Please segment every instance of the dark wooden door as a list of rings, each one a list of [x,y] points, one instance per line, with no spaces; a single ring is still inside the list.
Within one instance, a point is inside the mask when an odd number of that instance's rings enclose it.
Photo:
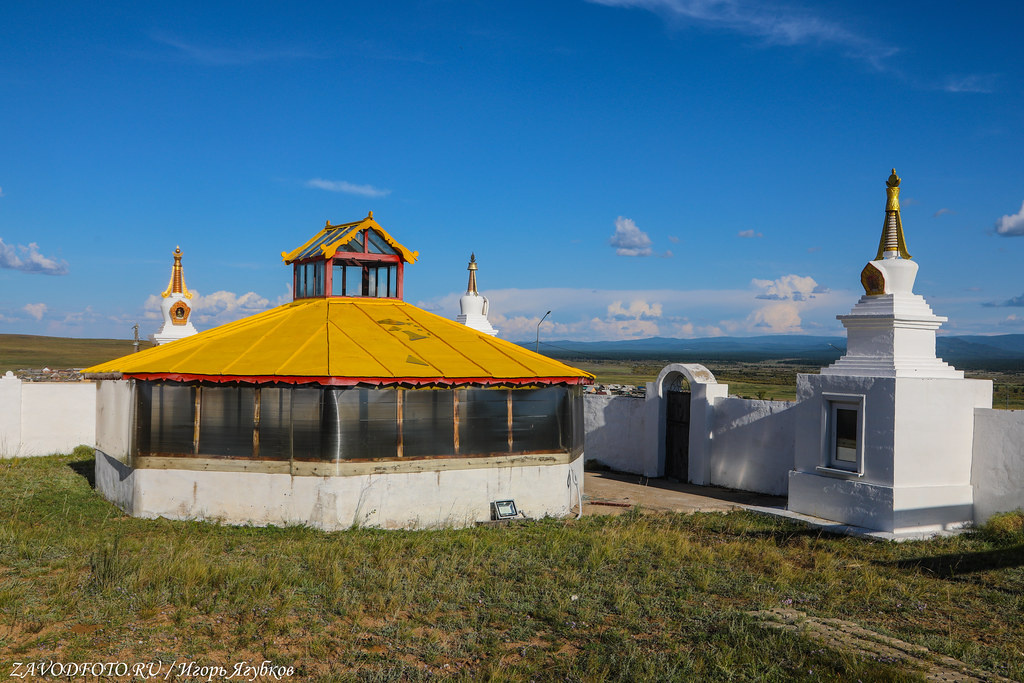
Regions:
[[[690,408],[690,392],[666,391],[667,407],[665,476],[684,482],[688,482],[688,455]]]

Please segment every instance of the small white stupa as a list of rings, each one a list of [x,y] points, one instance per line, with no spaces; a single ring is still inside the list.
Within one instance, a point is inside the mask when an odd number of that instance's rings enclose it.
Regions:
[[[467,290],[460,300],[460,314],[456,318],[457,322],[489,335],[497,335],[498,331],[490,323],[487,317],[489,310],[489,303],[487,298],[479,293],[477,287],[476,272],[478,268],[475,258],[475,253],[472,253],[468,268],[470,274]]]
[[[161,306],[163,318],[162,327],[150,338],[158,345],[197,334],[198,330],[190,323],[191,308],[187,302],[192,299],[193,295],[186,287],[181,263],[182,253],[179,245],[174,252],[174,260],[170,281],[167,288],[161,295],[163,299]]]
[[[847,354],[818,374],[798,374],[797,392],[801,415],[797,425],[795,465],[789,479],[789,509],[833,521],[862,527],[897,537],[960,527],[973,521],[972,462],[975,408],[991,408],[992,381],[969,379],[936,356],[936,332],[946,318],[935,315],[923,297],[912,292],[918,268],[907,253],[899,205],[900,178],[893,172],[888,180],[885,218],[877,256],[862,269],[861,280],[865,293],[849,314],[837,316],[847,330]]]

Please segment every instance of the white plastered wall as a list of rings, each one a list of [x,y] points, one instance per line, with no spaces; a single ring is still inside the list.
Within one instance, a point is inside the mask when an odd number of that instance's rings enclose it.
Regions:
[[[78,445],[94,443],[96,426],[96,385],[92,382],[24,382],[9,373],[0,379],[0,457],[28,457],[70,452]]]
[[[640,397],[590,394],[584,394],[584,419],[587,449],[587,459],[595,461],[613,470],[650,476],[657,476],[657,450],[651,448],[653,442],[648,433],[652,426],[648,417],[656,405]]]
[[[714,420],[710,445],[710,484],[730,488],[786,496],[788,489],[788,475],[792,467],[795,436],[795,403],[791,402],[727,398],[719,398],[713,405]]]
[[[1024,508],[1024,411],[1013,410],[976,409],[974,417],[975,423],[973,445],[972,481],[974,491],[974,518],[976,523],[985,523],[993,514]]]
[[[991,381],[949,378],[869,377],[834,375],[799,375],[798,384],[797,434],[794,472],[790,473],[789,506],[791,510],[848,524],[894,533],[942,530],[973,521],[973,493],[971,474],[975,408],[991,406]],[[860,474],[829,471],[825,458],[827,436],[826,406],[829,396],[863,396],[863,462]]]

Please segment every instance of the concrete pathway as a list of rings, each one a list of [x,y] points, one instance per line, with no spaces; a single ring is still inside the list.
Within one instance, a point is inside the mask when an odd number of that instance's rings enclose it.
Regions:
[[[585,472],[584,477],[584,515],[620,514],[637,505],[647,510],[680,512],[713,511],[725,512],[748,506],[763,508],[785,508],[787,498],[732,490],[711,486],[700,486],[675,482],[667,479],[608,472]]]

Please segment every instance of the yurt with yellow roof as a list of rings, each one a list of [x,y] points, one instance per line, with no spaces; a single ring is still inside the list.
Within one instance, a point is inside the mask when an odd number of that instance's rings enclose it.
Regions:
[[[372,212],[363,221],[326,226],[300,247],[281,256],[293,269],[294,301],[269,311],[86,369],[98,381],[96,489],[134,516],[282,525],[299,524],[331,529],[365,526],[404,528],[459,526],[508,516],[566,516],[579,508],[582,490],[583,432],[582,386],[593,382],[591,375],[475,329],[418,308],[403,301],[403,269],[418,258],[374,221]]]

